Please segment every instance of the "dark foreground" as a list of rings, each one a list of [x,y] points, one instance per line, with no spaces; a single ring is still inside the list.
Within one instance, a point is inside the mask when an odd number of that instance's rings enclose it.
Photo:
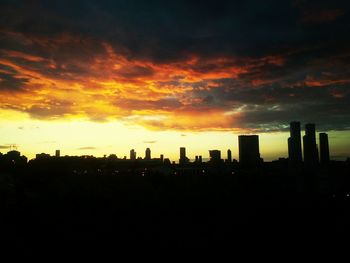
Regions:
[[[2,218],[1,226],[2,230],[1,239],[15,241],[19,243],[74,241],[79,240],[97,242],[121,243],[127,245],[154,246],[199,247],[215,245],[227,245],[250,240],[263,240],[267,237],[277,240],[285,240],[290,238],[311,239],[329,237],[346,237],[350,232],[350,189],[346,180],[339,181],[336,186],[323,188],[320,182],[300,182],[298,178],[282,175],[269,176],[255,175],[215,176],[150,176],[146,177],[136,176],[99,176],[95,175],[83,176],[58,174],[42,175],[2,175],[0,185]]]

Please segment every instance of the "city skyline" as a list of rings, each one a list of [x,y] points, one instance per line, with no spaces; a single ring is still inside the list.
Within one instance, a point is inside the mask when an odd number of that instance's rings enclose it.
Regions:
[[[209,158],[208,149],[218,149],[223,153],[232,148],[232,157],[238,159],[238,135],[243,134],[256,134],[260,136],[260,152],[266,161],[288,156],[289,121],[297,120],[301,123],[316,123],[318,131],[328,133],[331,159],[344,160],[350,155],[350,99],[349,46],[350,5],[344,1],[223,1],[197,3],[193,1],[115,1],[77,0],[73,5],[70,1],[2,1],[0,5],[0,108],[0,151],[5,152],[13,145],[31,159],[39,152],[51,152],[60,148],[63,154],[73,155],[90,154],[98,156],[113,154],[129,156],[131,148],[139,153],[150,147],[155,157],[161,154],[178,161],[177,149],[185,144],[190,158],[200,155]]]
[[[282,159],[280,158],[288,159],[291,166],[300,166],[303,161],[307,165],[326,164],[331,160],[337,160],[337,158],[332,158],[329,146],[328,134],[324,132],[317,132],[316,125],[313,123],[309,123],[305,124],[303,137],[300,122],[296,121],[292,121],[290,124],[290,136],[287,141],[288,157],[280,156],[273,160]],[[243,166],[252,167],[257,166],[262,162],[272,160],[264,160],[260,153],[260,148],[259,135],[239,135],[238,138],[237,158],[232,157],[232,150],[227,148],[226,156],[221,154],[222,150],[215,149],[209,150],[209,156],[203,155],[188,156],[186,153],[186,146],[179,147],[179,158],[177,163],[181,164],[185,164],[190,162],[199,163],[208,161],[215,162],[222,160],[229,163],[233,161],[238,162]],[[144,156],[143,154],[138,155],[134,148],[129,151],[129,155],[119,156],[116,153],[104,154],[103,157],[111,157],[121,159],[125,159],[133,161],[140,160],[144,160],[148,161],[158,159],[164,161],[164,152],[152,158],[152,151],[150,147],[145,148]],[[56,148],[54,155],[47,153],[37,153],[35,158],[50,157],[61,157],[61,150]],[[10,151],[17,151],[18,147],[15,145],[10,145]],[[79,156],[87,156],[100,157],[87,154],[83,154]],[[165,156],[165,158],[174,163],[177,162]],[[64,156],[71,156],[67,154]],[[345,159],[348,160],[349,156]]]
[[[2,143],[0,151],[4,153],[9,150],[14,146],[20,151],[30,158],[34,158],[37,153],[49,153],[54,155],[56,149],[60,149],[63,155],[73,155],[77,156],[84,155],[93,155],[99,157],[111,154],[116,154],[119,156],[129,156],[130,149],[134,148],[136,152],[143,153],[146,148],[151,148],[153,154],[156,156],[163,154],[172,160],[178,161],[178,148],[185,144],[191,160],[195,160],[195,155],[201,155],[205,158],[209,158],[208,149],[220,149],[226,155],[227,148],[232,150],[232,158],[238,159],[238,138],[239,134],[227,133],[218,133],[212,132],[212,141],[208,143],[208,148],[200,142],[208,138],[206,133],[189,134],[183,133],[178,134],[170,132],[172,139],[168,139],[168,131],[166,136],[157,140],[143,141],[140,140],[136,143],[128,143],[133,141],[124,140],[122,145],[115,144],[105,145],[109,142],[101,145],[97,144],[87,144],[86,142],[78,143],[73,147],[64,144],[65,138],[61,139],[62,143],[56,142],[44,142],[40,141],[30,146],[32,148],[28,150],[28,144],[23,142],[19,139],[19,143],[11,140],[10,143]],[[269,161],[283,157],[288,157],[288,146],[286,142],[289,136],[288,132],[273,134],[259,134],[261,146],[261,154],[265,160]],[[337,160],[344,160],[350,155],[348,152],[349,147],[346,142],[348,137],[347,133],[327,132],[331,140],[330,147],[330,154],[332,159]],[[317,143],[319,140],[319,134],[322,132],[317,132]],[[169,142],[176,141],[170,148]],[[303,128],[301,133],[304,135]],[[224,142],[221,137],[224,137]]]
[[[284,240],[330,241],[347,238],[350,228],[350,0],[204,0],[149,1],[141,0],[0,0],[0,185],[1,237],[27,252],[43,243],[51,247],[74,246],[87,243],[97,248],[120,247],[195,248],[234,247],[240,245],[262,244],[268,238],[285,245]]]

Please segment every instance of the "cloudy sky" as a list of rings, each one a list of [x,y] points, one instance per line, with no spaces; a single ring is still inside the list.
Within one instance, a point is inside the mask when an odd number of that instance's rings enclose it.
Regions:
[[[136,148],[139,155],[144,156],[144,148],[150,147],[156,155],[164,153],[174,160],[178,158],[178,147],[187,146],[190,155],[199,154],[207,156],[208,150],[217,148],[226,151],[229,147],[236,153],[238,134],[255,133],[260,135],[262,158],[271,159],[287,155],[288,122],[297,120],[304,124],[308,122],[316,123],[317,130],[329,132],[331,153],[334,158],[344,158],[350,155],[350,4],[346,1],[307,1],[302,0],[270,1],[249,0],[241,1],[134,1],[130,0],[104,1],[1,1],[0,12],[0,151],[5,151],[12,144],[16,144],[21,152],[30,156],[42,151],[53,153],[56,148],[67,154],[92,154],[99,155],[115,153],[119,156],[127,155],[131,148]]]

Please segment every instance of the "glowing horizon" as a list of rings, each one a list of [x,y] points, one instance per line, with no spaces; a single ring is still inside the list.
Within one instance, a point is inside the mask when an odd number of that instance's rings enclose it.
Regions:
[[[50,121],[23,119],[23,113],[19,114],[14,111],[7,111],[7,125],[0,128],[0,137],[9,143],[1,146],[0,152],[6,152],[11,145],[16,145],[21,153],[32,159],[39,153],[46,153],[54,155],[55,150],[60,150],[62,155],[72,155],[76,156],[87,155],[93,155],[100,158],[105,155],[116,154],[119,158],[128,157],[130,149],[135,149],[138,157],[144,157],[146,147],[152,150],[152,157],[156,158],[163,154],[172,161],[178,161],[180,147],[186,147],[188,157],[193,160],[196,155],[201,155],[204,159],[209,157],[209,150],[217,149],[222,152],[222,156],[225,160],[227,149],[231,150],[234,159],[238,159],[238,135],[242,134],[230,131],[212,131],[208,132],[198,131],[153,131],[137,125],[127,125],[117,121],[100,123],[88,121],[83,119],[70,121],[64,120]],[[260,149],[261,156],[264,160],[269,161],[282,157],[288,157],[287,140],[290,132],[276,132],[259,134]],[[331,158],[337,160],[346,160],[348,145],[343,143],[348,140],[348,132],[328,132],[329,135]],[[2,119],[6,118],[6,114],[1,114]]]

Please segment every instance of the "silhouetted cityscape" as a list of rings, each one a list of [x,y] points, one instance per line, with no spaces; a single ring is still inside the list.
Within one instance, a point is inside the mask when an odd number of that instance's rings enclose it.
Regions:
[[[243,245],[252,255],[257,255],[255,247],[266,246],[265,252],[276,253],[280,245],[298,252],[303,241],[309,247],[319,242],[327,246],[335,241],[347,240],[350,235],[350,1],[309,0],[189,1],[92,0],[28,1],[5,0],[0,3],[0,237],[24,256],[32,248],[44,251],[46,246],[64,251],[67,244],[73,251],[81,244],[88,253],[99,247],[115,252],[126,246],[136,252],[148,247],[157,253],[163,248],[226,248],[236,253]]]
[[[47,153],[36,154],[36,158],[28,162],[27,157],[21,156],[20,152],[16,150],[12,150],[5,154],[0,154],[0,160],[2,164],[2,169],[6,170],[17,167],[55,165],[59,168],[61,163],[69,164],[72,168],[71,172],[79,174],[96,173],[116,173],[110,168],[122,169],[128,167],[147,168],[147,174],[153,173],[157,173],[165,175],[196,174],[204,173],[202,168],[215,165],[217,168],[221,165],[227,169],[227,174],[233,174],[235,169],[255,169],[263,166],[264,162],[260,155],[259,140],[259,135],[238,135],[238,153],[239,151],[238,161],[232,158],[231,148],[227,150],[227,159],[222,159],[220,150],[209,150],[209,162],[203,162],[201,155],[196,155],[192,163],[186,153],[186,147],[180,147],[178,164],[172,162],[162,154],[157,158],[151,158],[151,148],[146,148],[144,157],[138,156],[135,150],[131,148],[129,158],[125,157],[119,158],[114,154],[100,158],[88,155],[78,156],[61,156],[60,150],[56,150],[54,157]],[[320,165],[326,165],[331,162],[330,158],[328,137],[327,133],[323,132],[319,134],[319,148],[316,142],[316,131],[315,124],[311,123],[305,124],[305,134],[303,137],[303,146],[302,148],[300,122],[294,121],[290,123],[290,136],[288,139],[288,158],[281,158],[271,163],[283,163],[288,164],[289,170],[294,171],[303,168],[307,169],[311,168],[315,168]],[[95,170],[90,170],[88,162],[95,162]],[[108,170],[105,169],[108,162]],[[139,173],[144,176],[145,172]],[[341,163],[340,161],[334,162],[332,163]],[[349,162],[349,157],[345,162]],[[73,167],[79,167],[77,170]],[[85,168],[83,164],[87,164]]]
[[[62,156],[60,150],[56,150],[54,156],[44,153],[37,154],[35,159],[29,161],[16,150],[0,155],[0,182],[3,199],[2,208],[8,215],[2,219],[8,230],[3,237],[25,241],[30,236],[35,235],[45,239],[56,238],[67,240],[84,239],[93,240],[113,238],[128,243],[151,241],[161,246],[176,245],[188,247],[195,244],[201,246],[221,242],[229,242],[232,235],[243,237],[247,234],[264,234],[281,235],[296,236],[308,233],[315,235],[325,232],[338,234],[349,231],[349,212],[344,212],[350,201],[350,159],[343,161],[331,161],[329,151],[331,144],[326,133],[319,133],[319,148],[316,142],[316,124],[305,124],[305,133],[302,144],[300,122],[290,122],[290,136],[287,143],[289,156],[270,162],[264,162],[260,155],[259,135],[238,135],[239,155],[237,160],[232,158],[231,148],[227,150],[227,158],[223,159],[220,150],[209,150],[210,160],[203,162],[202,156],[196,156],[192,162],[187,155],[185,147],[180,147],[178,164],[161,155],[154,158],[150,148],[145,149],[144,157],[138,156],[135,150],[131,148],[129,157],[118,158],[115,154],[99,158],[91,156]],[[18,215],[25,217],[27,221],[18,221]],[[258,223],[252,219],[259,216]]]

